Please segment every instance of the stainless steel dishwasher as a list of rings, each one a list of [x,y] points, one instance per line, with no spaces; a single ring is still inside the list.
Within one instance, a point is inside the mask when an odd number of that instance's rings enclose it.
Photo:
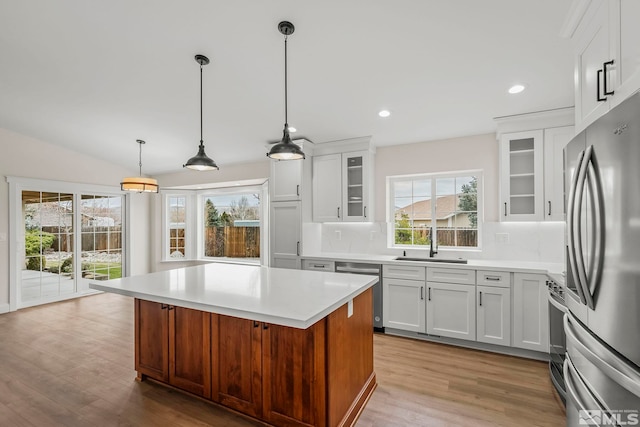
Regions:
[[[378,276],[378,282],[373,287],[373,317],[374,330],[380,332],[384,332],[383,321],[382,285],[382,266],[378,264],[362,263],[348,262],[335,262],[335,271],[339,273],[361,274]]]

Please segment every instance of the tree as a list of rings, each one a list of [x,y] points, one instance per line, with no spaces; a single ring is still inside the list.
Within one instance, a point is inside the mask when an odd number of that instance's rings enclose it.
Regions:
[[[242,196],[238,202],[232,200],[229,214],[233,220],[254,220],[259,219],[257,207],[249,205],[248,199],[246,196]]]
[[[210,199],[207,199],[205,203],[205,225],[210,227],[213,226],[222,226],[221,219],[216,207]]]
[[[411,244],[411,234],[409,216],[406,212],[400,212],[400,218],[396,220],[395,239],[395,244]]]
[[[459,197],[459,202],[458,209],[464,212],[468,212],[468,217],[470,224],[470,228],[477,228],[477,178],[473,177],[471,181],[467,184],[462,185],[462,193]]]

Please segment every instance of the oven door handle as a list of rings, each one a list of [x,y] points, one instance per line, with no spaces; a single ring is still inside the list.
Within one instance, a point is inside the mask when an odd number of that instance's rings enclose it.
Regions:
[[[568,308],[562,303],[557,300],[550,294],[548,296],[548,300],[551,305],[558,310],[565,314],[568,312]]]

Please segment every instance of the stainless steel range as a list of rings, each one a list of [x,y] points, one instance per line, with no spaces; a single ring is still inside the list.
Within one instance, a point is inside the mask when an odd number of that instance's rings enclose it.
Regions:
[[[567,308],[564,300],[565,290],[562,283],[558,283],[552,280],[548,280],[547,285],[549,292],[548,298],[549,310],[549,331],[550,347],[549,351],[550,355],[549,364],[550,376],[553,384],[563,402],[566,402],[566,389],[563,371],[563,367],[566,353],[566,336],[564,330],[564,324],[563,320],[564,316],[567,312]]]

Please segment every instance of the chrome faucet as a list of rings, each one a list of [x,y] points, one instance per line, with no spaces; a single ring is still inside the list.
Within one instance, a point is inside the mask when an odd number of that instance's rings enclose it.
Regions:
[[[430,250],[429,254],[430,258],[433,258],[438,252],[436,249],[434,252],[434,230],[432,226],[430,236]]]

